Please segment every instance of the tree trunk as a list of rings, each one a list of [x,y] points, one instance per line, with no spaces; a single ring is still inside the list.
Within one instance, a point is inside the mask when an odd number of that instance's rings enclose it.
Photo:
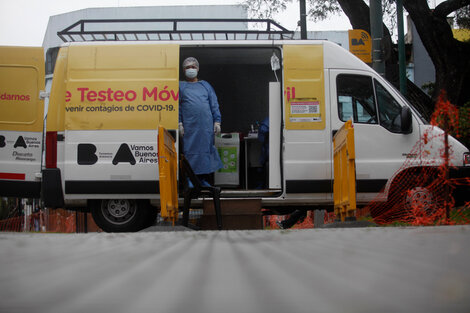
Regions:
[[[450,102],[459,106],[470,100],[470,59],[470,44],[461,42],[454,39],[451,28],[447,21],[446,17],[450,12],[438,7],[433,12],[429,7],[426,0],[404,0],[404,6],[410,15],[414,23],[418,33],[435,67],[436,77],[436,86],[432,100],[436,100],[441,90],[445,90]],[[448,5],[448,1],[442,5]]]

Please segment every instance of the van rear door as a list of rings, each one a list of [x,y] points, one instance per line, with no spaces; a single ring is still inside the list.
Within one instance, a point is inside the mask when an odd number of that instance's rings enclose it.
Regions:
[[[43,47],[7,47],[0,47],[0,196],[32,198],[38,198],[40,193],[40,179],[43,136],[44,106],[44,101],[41,96],[41,92],[45,89],[45,68]]]
[[[327,130],[329,126],[329,113],[326,109],[325,92],[325,75],[323,67],[323,44],[313,45],[285,45],[283,50],[284,60],[284,92],[285,100],[284,113],[285,119],[284,140],[284,175],[286,182],[286,192],[300,198],[303,193],[317,200],[326,200],[331,197],[332,187],[331,156],[331,136]]]
[[[65,143],[64,164],[65,194],[66,200],[75,197],[135,198],[146,194],[148,198],[158,197],[158,180],[157,133],[158,126],[162,126],[170,130],[178,129],[179,45],[162,44],[139,44],[105,45],[71,45],[68,49],[65,107]]]

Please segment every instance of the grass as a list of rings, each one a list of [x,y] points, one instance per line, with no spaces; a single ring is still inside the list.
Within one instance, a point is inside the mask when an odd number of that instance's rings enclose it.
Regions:
[[[461,208],[456,208],[451,211],[449,216],[450,220],[451,221],[457,224],[469,224],[470,222],[470,207],[459,207]]]
[[[459,225],[464,224],[470,224],[470,207],[458,207],[460,208],[455,208],[451,210],[449,218],[449,224],[455,224]],[[389,223],[380,225],[386,227],[400,227],[413,226],[413,224],[409,222],[401,221],[390,221]],[[374,223],[374,219],[370,215],[358,217],[358,221],[366,221]],[[436,220],[434,225],[442,225],[442,220]]]

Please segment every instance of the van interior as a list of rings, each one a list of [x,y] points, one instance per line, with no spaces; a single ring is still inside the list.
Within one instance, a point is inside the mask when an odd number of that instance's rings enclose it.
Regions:
[[[283,80],[281,70],[273,71],[271,64],[271,59],[274,54],[280,61],[281,57],[281,51],[275,47],[192,47],[180,46],[180,65],[186,57],[194,57],[199,61],[200,67],[198,76],[199,80],[205,80],[211,84],[216,93],[222,118],[222,139],[216,140],[216,146],[220,154],[225,153],[220,148],[218,141],[228,138],[232,142],[225,144],[237,148],[238,162],[236,169],[224,162],[224,155],[220,155],[227,172],[215,174],[215,185],[231,189],[249,190],[258,189],[256,190],[268,189],[268,170],[266,170],[266,163],[262,164],[261,154],[263,149],[261,141],[257,139],[257,131],[261,124],[269,115],[269,83]],[[180,79],[183,79],[184,75],[181,68]],[[238,144],[236,139],[238,135]]]

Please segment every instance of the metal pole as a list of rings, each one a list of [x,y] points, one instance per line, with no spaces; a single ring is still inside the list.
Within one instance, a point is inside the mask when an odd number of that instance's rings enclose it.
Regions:
[[[80,232],[79,223],[79,214],[77,209],[75,212],[75,221],[76,229],[76,233],[79,233]]]
[[[306,40],[307,38],[307,33],[306,14],[306,1],[304,0],[300,0],[300,20],[301,38],[302,40]]]
[[[445,167],[445,198],[444,196],[445,201],[445,205],[446,223],[449,223],[450,215],[450,200],[449,195],[450,197],[449,178],[449,142],[448,138],[449,134],[448,135],[449,123],[449,118],[450,118],[448,114],[446,114],[445,119],[446,119],[444,143],[445,147],[444,155]]]
[[[406,64],[405,49],[404,36],[404,32],[403,9],[402,0],[397,0],[398,32],[398,41],[399,63],[399,79],[400,91],[405,97],[407,92]]]
[[[370,22],[371,26],[372,46],[372,66],[374,70],[382,76],[385,76],[385,66],[383,58],[382,44],[383,32],[382,9],[382,5],[381,0],[370,0]]]

